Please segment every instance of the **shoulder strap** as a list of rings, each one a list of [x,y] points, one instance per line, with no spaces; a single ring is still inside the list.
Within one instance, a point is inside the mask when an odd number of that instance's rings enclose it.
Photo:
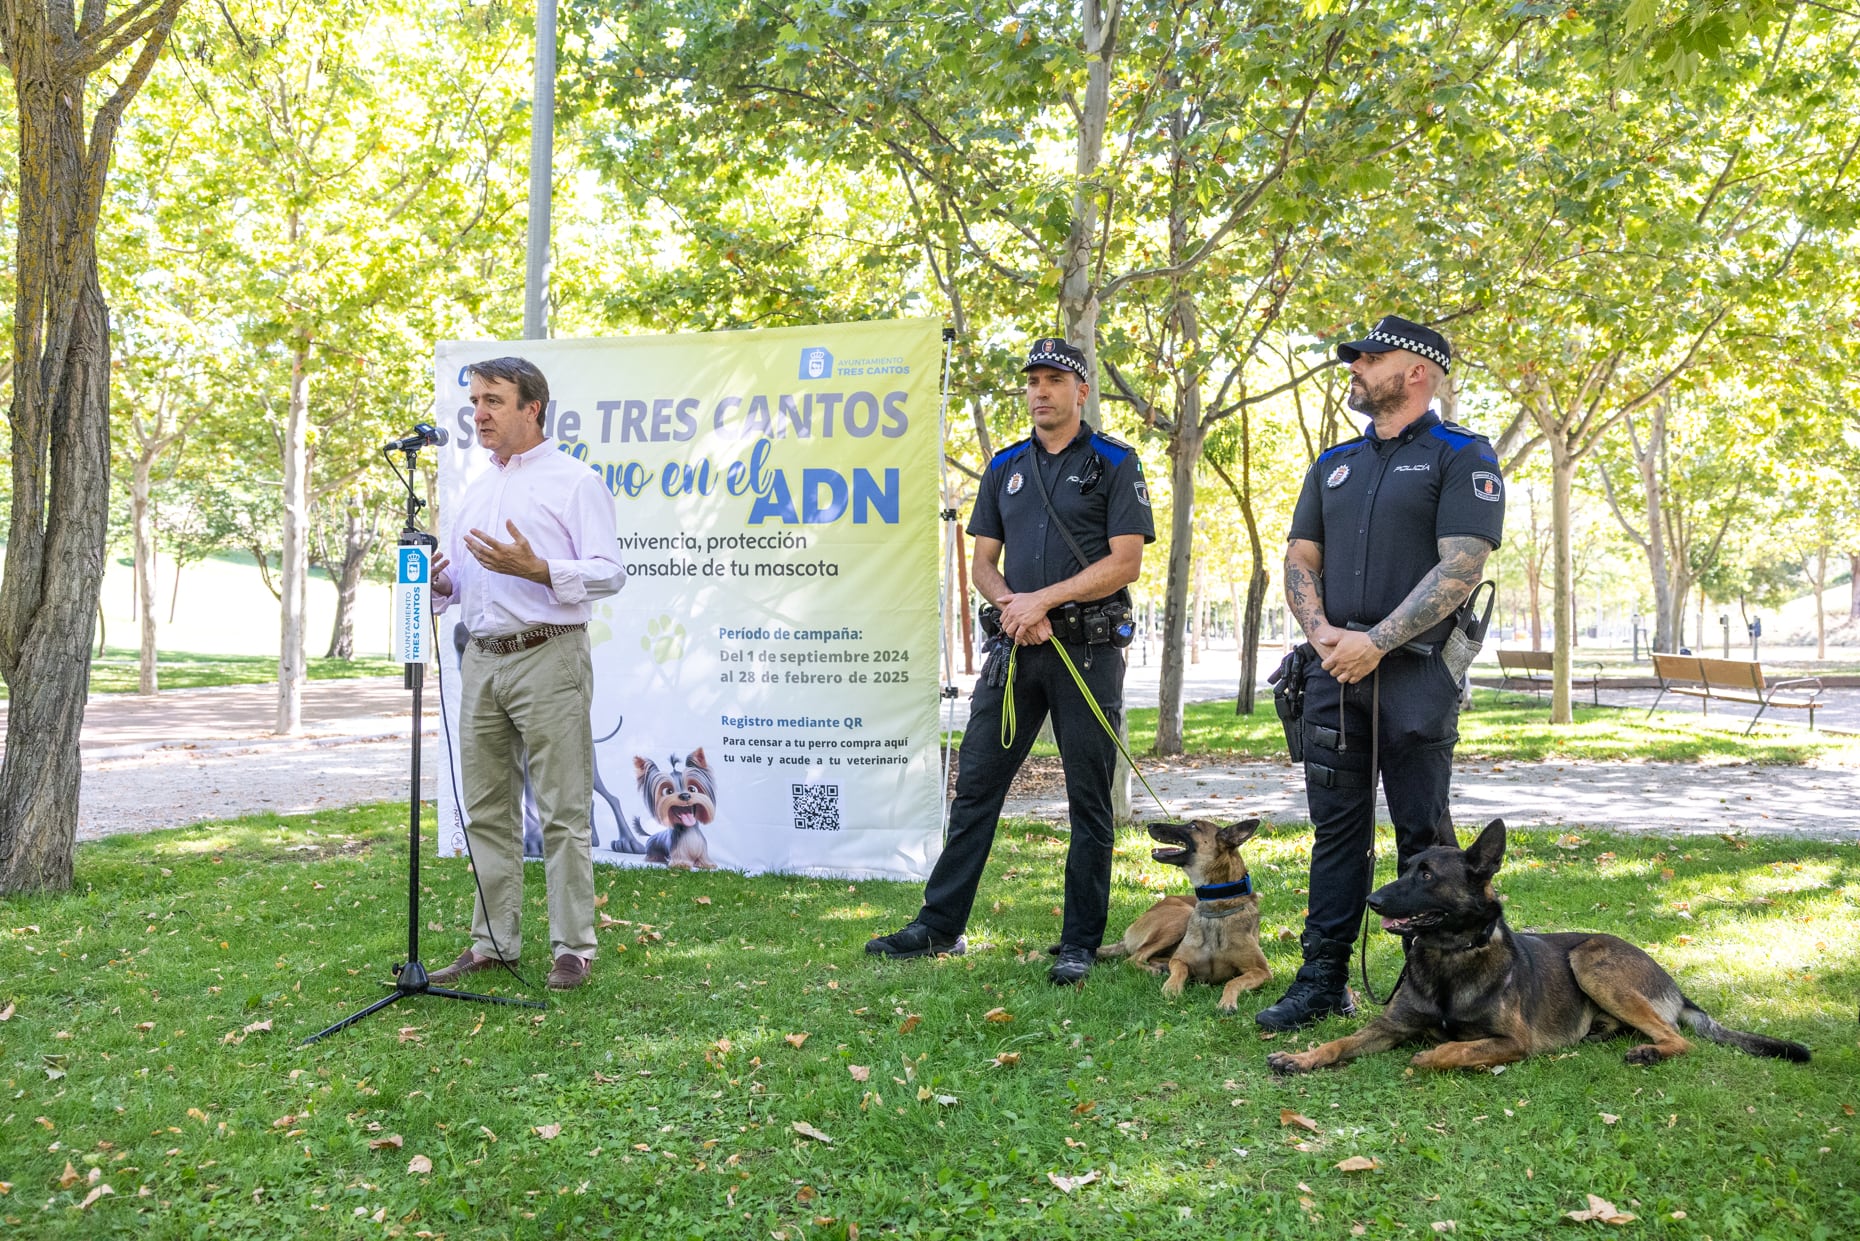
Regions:
[[[1047,488],[1044,482],[1040,459],[1042,446],[1037,443],[1037,436],[1030,439],[1029,465],[1047,512],[1061,533],[1078,562],[1082,571],[1092,563],[1058,513],[1053,505]]]

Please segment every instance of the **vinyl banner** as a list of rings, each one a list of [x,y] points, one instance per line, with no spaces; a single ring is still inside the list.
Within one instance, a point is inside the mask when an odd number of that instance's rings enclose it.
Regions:
[[[544,430],[600,477],[614,497],[619,552],[629,578],[617,595],[595,603],[593,616],[594,854],[597,861],[862,877],[925,878],[941,844],[942,768],[939,746],[940,325],[932,321],[896,321],[682,336],[441,344],[436,355],[437,420],[451,438],[438,452],[441,534],[465,489],[493,466],[474,429],[465,364],[514,353],[537,363],[551,386]],[[448,771],[439,782],[441,853],[466,851],[459,768],[458,659],[469,636],[451,610],[439,617]],[[526,795],[526,854],[542,855],[533,799]]]

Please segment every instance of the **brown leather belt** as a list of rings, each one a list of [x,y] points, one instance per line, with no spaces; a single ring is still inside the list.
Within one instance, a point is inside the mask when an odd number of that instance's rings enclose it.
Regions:
[[[557,636],[585,630],[587,626],[585,622],[577,624],[553,624],[537,626],[514,635],[495,638],[472,638],[473,643],[481,653],[496,655],[512,654],[533,648]]]

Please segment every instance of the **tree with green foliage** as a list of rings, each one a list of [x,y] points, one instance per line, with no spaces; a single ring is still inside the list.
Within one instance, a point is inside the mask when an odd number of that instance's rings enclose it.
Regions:
[[[0,0],[0,46],[13,87],[19,133],[12,397],[8,415],[12,460],[7,558],[0,584],[0,672],[9,687],[6,750],[0,765],[0,894],[70,885],[80,772],[78,743],[88,683],[90,638],[101,581],[109,495],[109,323],[96,254],[97,230],[113,147],[127,110],[160,55],[183,0],[87,1],[81,9],[47,0]]]

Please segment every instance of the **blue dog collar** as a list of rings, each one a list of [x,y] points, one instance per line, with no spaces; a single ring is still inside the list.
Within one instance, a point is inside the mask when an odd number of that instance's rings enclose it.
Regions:
[[[1200,886],[1194,887],[1194,892],[1198,900],[1216,900],[1227,899],[1254,894],[1255,890],[1250,874],[1239,881],[1225,884]]]

